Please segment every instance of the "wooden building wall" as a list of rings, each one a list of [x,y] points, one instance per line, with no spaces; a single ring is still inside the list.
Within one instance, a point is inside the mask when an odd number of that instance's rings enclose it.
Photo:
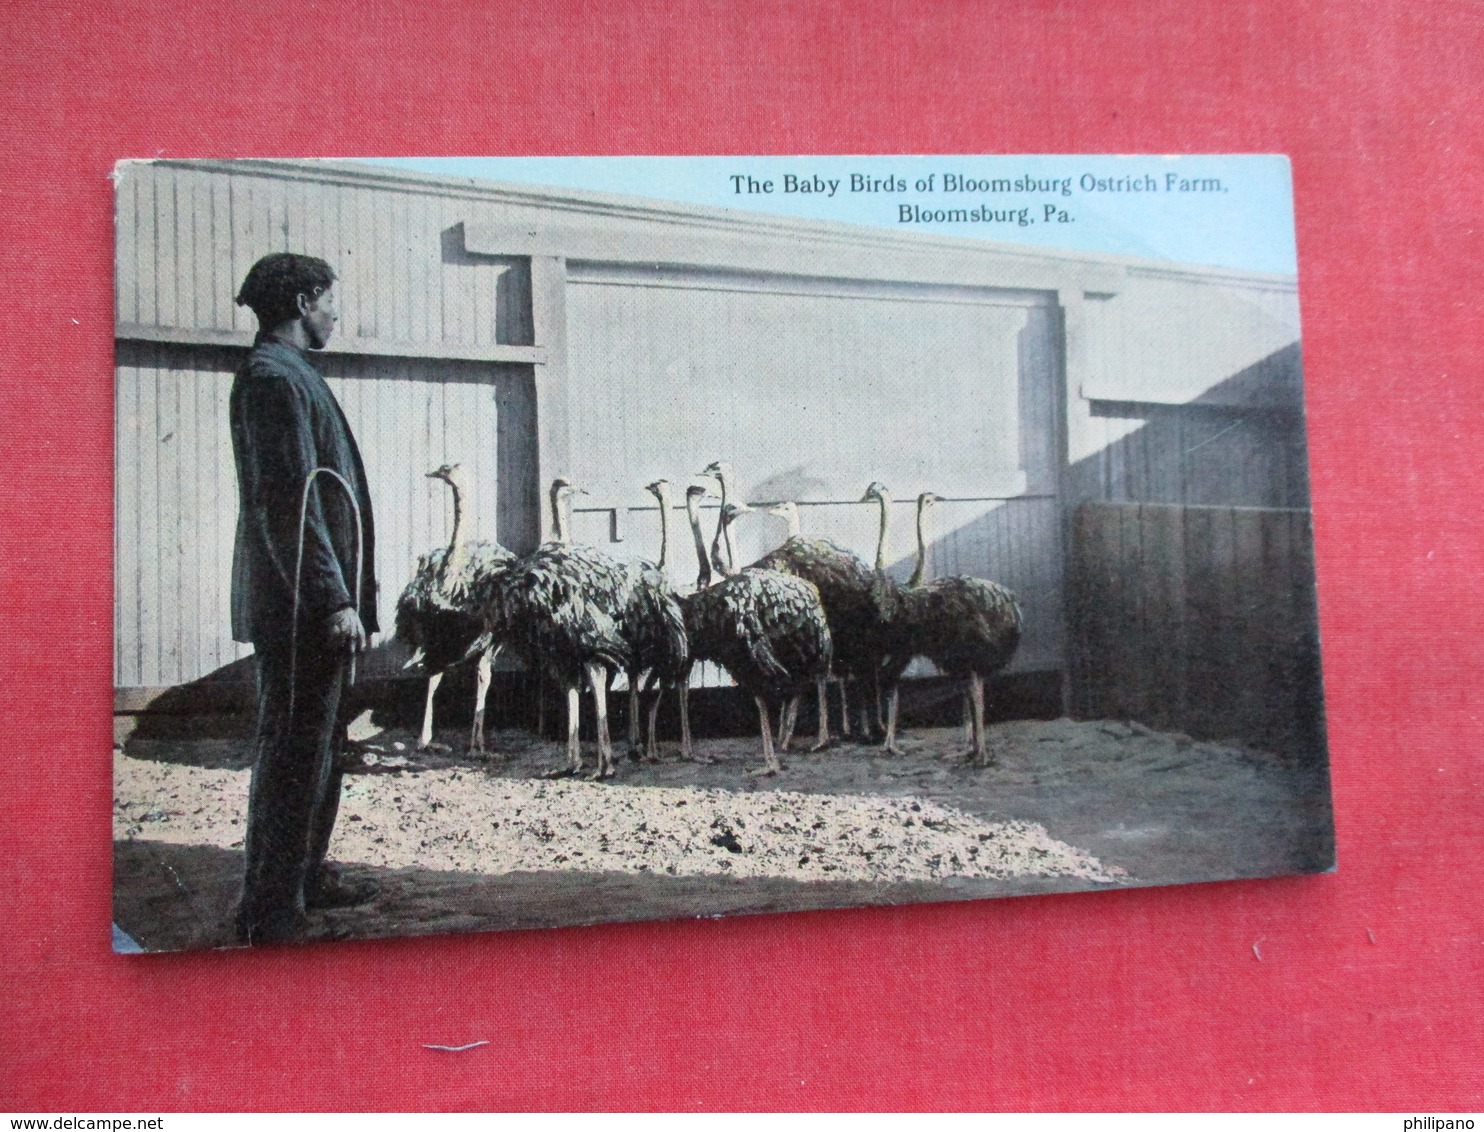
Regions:
[[[1128,719],[1202,739],[1235,740],[1304,759],[1323,751],[1324,723],[1310,518],[1306,510],[1187,505],[1087,503],[1076,509],[1072,579],[1076,691],[1073,708],[1082,717]]]
[[[245,654],[228,639],[227,590],[236,495],[226,423],[226,390],[256,326],[232,297],[251,263],[271,250],[320,254],[337,268],[341,323],[321,362],[367,454],[378,525],[383,624],[416,556],[448,538],[447,491],[423,473],[442,462],[463,462],[475,473],[474,531],[521,550],[545,530],[544,484],[565,473],[593,493],[579,503],[576,535],[624,557],[657,553],[657,513],[642,485],[661,475],[683,486],[711,459],[730,460],[741,499],[801,499],[805,531],[873,555],[877,516],[859,497],[875,478],[895,491],[891,568],[901,577],[912,567],[912,496],[926,488],[944,494],[930,548],[931,572],[994,576],[1020,593],[1028,627],[1016,668],[1057,672],[1067,664],[1065,551],[1071,503],[1161,490],[1179,463],[1177,502],[1191,497],[1208,455],[1230,466],[1236,445],[1255,435],[1252,477],[1284,482],[1256,493],[1295,506],[1302,451],[1283,468],[1267,433],[1228,429],[1221,412],[1292,412],[1262,391],[1282,384],[1288,350],[1296,367],[1297,318],[1291,282],[1229,273],[1156,269],[1118,260],[517,186],[499,186],[328,163],[166,161],[126,165],[118,178],[116,684],[144,689],[199,680]],[[748,561],[782,537],[782,523],[754,515],[738,531]],[[693,576],[684,540],[672,556],[678,581]],[[1176,431],[1148,427],[1175,413]]]
[[[970,573],[999,579],[1015,588],[1029,611],[1027,635],[1015,663],[1021,669],[1055,669],[1061,662],[1063,629],[1055,454],[1044,439],[1053,435],[1057,378],[1053,313],[1046,295],[1012,291],[817,279],[808,275],[750,274],[695,269],[658,272],[584,263],[568,267],[568,367],[575,394],[571,418],[573,477],[595,494],[579,506],[628,510],[625,553],[658,555],[658,522],[634,523],[653,510],[641,486],[662,475],[680,484],[719,456],[732,464],[735,498],[756,501],[799,500],[805,534],[831,539],[872,561],[878,537],[878,508],[861,500],[868,483],[882,481],[897,494],[888,559],[904,579],[913,568],[915,494],[930,488],[949,498],[936,515],[932,573]],[[735,529],[741,561],[753,561],[787,537],[783,520],[759,515],[741,520]],[[610,512],[585,511],[577,534],[590,542],[610,537]],[[695,577],[696,560],[683,530],[671,572],[678,584]]]
[[[1195,505],[1300,508],[1309,506],[1297,293],[1291,282],[1216,273],[1196,279],[1159,269],[1130,267],[1123,288],[1116,294],[1096,295],[1083,305],[1091,357],[1069,403],[1069,500],[1077,501],[1190,503]]]

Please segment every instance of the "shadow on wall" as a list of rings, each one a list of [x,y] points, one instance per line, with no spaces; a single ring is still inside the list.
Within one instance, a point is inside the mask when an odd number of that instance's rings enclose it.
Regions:
[[[1110,442],[1068,469],[1068,501],[1149,502],[1222,506],[1309,508],[1309,488],[1302,397],[1300,344],[1295,342],[1209,389],[1196,400],[1181,405],[1097,400],[1090,402],[1093,420],[1108,422]]]
[[[1069,545],[1072,700],[1077,716],[1126,718],[1205,739],[1231,739],[1301,757],[1323,756],[1325,738],[1299,346],[1294,342],[1182,406],[1094,401],[1092,416],[1135,428],[1068,470],[1069,504],[1074,508]]]

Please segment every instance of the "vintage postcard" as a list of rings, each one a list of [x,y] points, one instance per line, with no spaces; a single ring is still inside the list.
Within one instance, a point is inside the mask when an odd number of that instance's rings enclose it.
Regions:
[[[155,951],[1068,892],[1327,871],[1334,856],[1315,600],[1290,170],[1279,156],[821,157],[136,161],[117,168],[114,940],[118,951]]]

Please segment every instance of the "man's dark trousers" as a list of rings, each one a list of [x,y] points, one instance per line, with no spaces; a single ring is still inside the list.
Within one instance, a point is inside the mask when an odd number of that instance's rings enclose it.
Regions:
[[[332,650],[318,633],[304,629],[295,656],[287,643],[257,644],[258,714],[255,760],[250,786],[243,891],[237,915],[237,933],[244,942],[267,942],[301,935],[305,924],[305,893],[313,891],[327,851],[338,808],[342,774],[338,760],[345,730],[340,708],[348,658],[344,650]]]

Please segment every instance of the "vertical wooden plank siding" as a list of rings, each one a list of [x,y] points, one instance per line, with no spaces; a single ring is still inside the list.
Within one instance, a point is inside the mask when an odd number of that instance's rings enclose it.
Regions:
[[[1158,726],[1178,728],[1187,711],[1187,692],[1183,666],[1189,647],[1186,625],[1186,595],[1184,561],[1184,529],[1179,508],[1159,506],[1139,507],[1142,550],[1142,568],[1139,584],[1145,606],[1139,628],[1145,642],[1143,653],[1148,691],[1145,701],[1146,719]]]
[[[227,424],[229,391],[240,351],[130,343],[121,348],[117,374],[119,465],[117,478],[116,631],[116,681],[119,686],[163,686],[197,679],[248,653],[230,639],[230,569],[236,521],[236,483]],[[497,538],[500,403],[528,401],[529,367],[496,367],[472,363],[405,362],[396,359],[336,357],[321,361],[362,448],[376,511],[382,623],[390,634],[394,604],[419,555],[447,543],[453,515],[447,488],[423,474],[442,463],[462,463],[470,472],[473,490],[466,502],[466,538]]]
[[[1077,509],[1073,524],[1073,605],[1077,639],[1073,650],[1077,711],[1089,717],[1125,718],[1210,739],[1232,739],[1293,754],[1315,754],[1324,739],[1308,515],[1293,510],[1136,504],[1087,504]]]
[[[140,176],[136,183],[134,218],[136,227],[135,250],[135,277],[137,284],[137,309],[139,321],[149,324],[158,322],[158,307],[156,285],[156,259],[159,249],[155,211],[155,195],[156,177]]]

